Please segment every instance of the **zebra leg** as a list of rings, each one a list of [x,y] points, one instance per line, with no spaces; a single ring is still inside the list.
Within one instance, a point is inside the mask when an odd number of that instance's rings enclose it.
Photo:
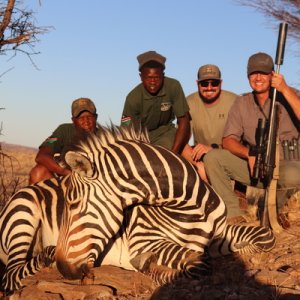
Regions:
[[[21,281],[28,276],[34,275],[38,272],[44,267],[50,266],[54,262],[55,258],[55,246],[48,246],[40,253],[27,262],[22,261],[18,261],[17,264],[13,261],[7,265],[4,276],[2,280],[2,286],[6,294],[8,294],[20,289],[24,285],[22,285]]]
[[[186,253],[188,253],[185,258],[177,261],[178,269],[173,269],[165,265],[158,265],[158,255],[153,252],[146,252],[136,256],[130,261],[135,268],[139,271],[145,274],[150,276],[153,281],[160,285],[172,282],[177,279],[186,277],[189,278],[200,278],[201,276],[210,274],[211,268],[209,256],[206,255],[208,254],[200,253],[186,248]],[[176,245],[181,251],[183,247]],[[166,260],[165,262],[167,265],[168,263]]]
[[[266,227],[260,226],[234,225],[226,225],[225,229],[221,236],[214,238],[209,247],[209,253],[212,257],[216,257],[222,255],[226,255],[235,252],[244,253],[265,252],[269,251],[274,247],[275,243],[275,237],[271,229]]]

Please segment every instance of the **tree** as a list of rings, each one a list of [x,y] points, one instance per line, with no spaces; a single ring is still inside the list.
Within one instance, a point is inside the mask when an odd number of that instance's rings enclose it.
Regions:
[[[24,5],[23,1],[19,0],[0,0],[0,55],[4,55],[12,51],[15,56],[17,52],[21,52],[27,55],[31,61],[31,56],[39,53],[34,50],[35,44],[39,41],[38,37],[42,34],[47,33],[51,27],[39,27],[35,24],[34,13],[33,11],[28,9],[23,6]]]
[[[259,11],[272,21],[276,20],[277,21],[283,22],[283,21],[288,23],[289,27],[288,31],[289,35],[295,42],[299,42],[300,38],[300,0],[235,0],[242,5],[252,7]],[[278,28],[278,24],[276,24],[276,29]]]
[[[25,8],[23,5],[23,1],[19,0],[0,0],[0,55],[6,55],[7,53],[12,51],[13,55],[16,55],[18,51],[28,56],[32,63],[34,64],[31,58],[31,56],[39,53],[33,50],[36,43],[39,42],[38,36],[48,32],[50,28],[48,27],[39,27],[35,25],[34,12]],[[1,141],[0,144],[0,208],[9,198],[20,186],[20,180],[14,173],[12,161],[14,158],[8,155],[3,151]],[[0,135],[2,135],[2,123],[0,123]],[[0,77],[7,72],[6,70]],[[5,108],[0,108],[1,111]]]

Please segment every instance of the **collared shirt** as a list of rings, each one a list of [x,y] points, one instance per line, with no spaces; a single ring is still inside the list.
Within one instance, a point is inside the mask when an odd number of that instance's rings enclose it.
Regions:
[[[154,96],[147,92],[142,83],[135,87],[128,95],[126,99],[123,111],[121,124],[127,124],[131,121],[140,121],[142,125],[146,127],[150,132],[159,128],[159,127],[172,124],[176,117],[183,117],[189,110],[183,90],[179,82],[172,78],[165,77],[162,87],[158,94]]]
[[[250,146],[256,145],[255,135],[258,122],[258,118],[264,119],[269,116],[271,101],[270,99],[267,100],[264,106],[260,108],[258,104],[255,102],[254,97],[252,93],[248,93],[238,97],[232,106],[228,116],[223,135],[223,137],[231,136],[237,140],[242,142],[246,142]],[[276,102],[276,105],[278,105],[280,110],[279,122],[278,135],[280,141],[286,140],[290,140],[294,138],[298,138],[299,134],[284,106]]]
[[[85,131],[81,131],[77,129],[73,123],[66,123],[58,126],[53,132],[39,147],[46,147],[51,148],[53,154],[59,154],[63,153],[64,150],[70,147],[80,139],[81,139],[87,134]],[[96,130],[98,130],[97,127]]]

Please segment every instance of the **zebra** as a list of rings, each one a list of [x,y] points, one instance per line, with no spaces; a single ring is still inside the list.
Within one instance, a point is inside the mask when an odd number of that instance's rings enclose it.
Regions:
[[[145,213],[135,225],[136,217],[132,218],[129,224],[128,241],[131,263],[140,271],[151,274],[153,278],[161,282],[170,281],[181,276],[194,277],[200,276],[209,270],[207,248],[212,255],[235,251],[269,250],[274,246],[275,238],[271,230],[259,227],[252,229],[237,226],[233,227],[226,224],[226,206],[210,185],[201,180],[194,167],[182,157],[162,147],[150,144],[147,139],[135,138],[130,128],[101,127],[101,131],[78,143],[74,150],[69,150],[65,156],[66,163],[72,168],[65,197],[65,206],[55,253],[57,267],[63,276],[69,279],[77,279],[85,276],[93,277],[91,269],[107,244],[122,226],[124,219],[124,210],[135,205],[136,209]],[[146,212],[154,216],[146,219]]]
[[[22,280],[28,276],[34,275],[44,267],[52,265],[54,261],[55,248],[57,241],[60,228],[64,204],[64,196],[66,189],[67,178],[52,178],[29,186],[23,187],[12,196],[0,212],[0,275],[2,287],[6,294],[10,294],[21,289],[23,285]],[[118,266],[130,270],[136,270],[129,262],[128,248],[125,243],[127,241],[120,235],[116,235],[110,242],[106,250],[108,254],[102,255],[101,264]]]
[[[21,189],[10,199],[0,214],[0,261],[3,265],[4,276],[1,282],[4,290],[8,294],[21,289],[23,279],[40,271],[43,267],[48,266],[54,262],[54,253],[61,224],[67,178],[61,180],[54,178]],[[172,210],[166,207],[158,207],[138,205],[125,210],[123,223],[120,232],[112,238],[104,251],[98,256],[95,266],[106,265],[112,265],[129,270],[139,271],[151,276],[153,280],[161,284],[181,276],[189,276],[193,278],[193,274],[176,271],[179,261],[181,265],[193,250],[185,248],[183,244],[170,237],[169,231],[161,226],[167,218],[174,236],[179,236],[180,232],[175,233],[176,228],[171,225],[175,216]],[[274,237],[268,229],[263,227],[228,225],[222,236],[212,242],[209,248],[209,254],[213,257],[234,252],[268,251],[273,247]],[[165,266],[169,268],[167,272],[161,271],[158,266]]]
[[[197,269],[208,263],[201,261],[205,253],[198,252],[197,245],[205,244],[208,238],[203,236],[204,230],[183,227],[178,226],[189,222],[193,223],[200,218],[203,224],[211,217],[211,222],[217,218],[211,212],[214,208],[215,201],[221,200],[213,194],[213,201],[209,202],[210,192],[213,193],[209,186],[204,185],[201,191],[201,197],[194,204],[196,214],[192,214],[190,208],[181,203],[177,212],[171,205],[165,206],[135,205],[125,210],[121,229],[118,234],[109,239],[107,247],[103,250],[95,242],[94,249],[89,246],[94,256],[93,264],[96,266],[106,264],[114,265],[127,269],[149,273],[158,282],[167,282],[178,276],[195,276],[188,267],[189,257],[193,258],[191,265],[195,264],[195,254],[200,256],[201,260]],[[53,262],[55,248],[60,231],[63,227],[62,218],[66,195],[81,196],[81,188],[85,187],[78,184],[75,189],[70,186],[70,182],[83,168],[85,173],[91,172],[82,161],[75,159],[71,165],[75,165],[73,174],[62,179],[51,179],[23,188],[14,195],[0,213],[0,260],[5,266],[5,272],[2,282],[3,289],[8,293],[18,290],[22,287],[22,281],[25,277],[36,273],[43,267],[49,265]],[[240,252],[246,249],[250,251],[269,251],[274,245],[275,240],[271,231],[266,228],[260,227],[233,226],[227,225],[220,235],[215,235],[212,240],[209,252],[210,256],[223,255],[236,251]],[[142,139],[127,132],[117,132],[120,140]],[[183,269],[183,271],[168,272],[167,276],[157,268],[159,265],[168,267],[172,270]],[[81,218],[96,214],[91,209],[86,209]],[[106,133],[106,140],[110,139],[117,134],[113,131]],[[104,210],[102,210],[104,222],[110,222]],[[97,219],[95,235],[98,235],[97,230],[102,230],[102,227],[97,227],[100,222]],[[90,185],[87,190],[94,193],[94,186]],[[219,220],[223,225],[224,215],[220,214]],[[211,216],[200,215],[203,211],[209,212]],[[94,228],[91,223],[87,230]],[[183,235],[184,230],[190,231]],[[221,225],[214,224],[215,228]],[[171,231],[174,237],[169,236]],[[85,271],[84,265],[81,270]],[[99,209],[95,205],[95,210]],[[188,273],[184,269],[189,269]],[[177,222],[181,220],[182,224]]]

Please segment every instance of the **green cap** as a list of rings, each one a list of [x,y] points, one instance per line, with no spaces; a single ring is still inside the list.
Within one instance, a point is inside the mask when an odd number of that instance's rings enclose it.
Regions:
[[[96,114],[96,108],[93,102],[93,101],[88,98],[79,98],[73,101],[71,110],[72,112],[72,117],[78,117],[83,111],[87,111],[93,114]]]
[[[264,73],[269,74],[274,70],[274,65],[273,60],[271,56],[265,53],[260,52],[255,54],[254,54],[249,58],[247,68],[247,72],[248,76],[253,73],[256,72],[260,72]]]

